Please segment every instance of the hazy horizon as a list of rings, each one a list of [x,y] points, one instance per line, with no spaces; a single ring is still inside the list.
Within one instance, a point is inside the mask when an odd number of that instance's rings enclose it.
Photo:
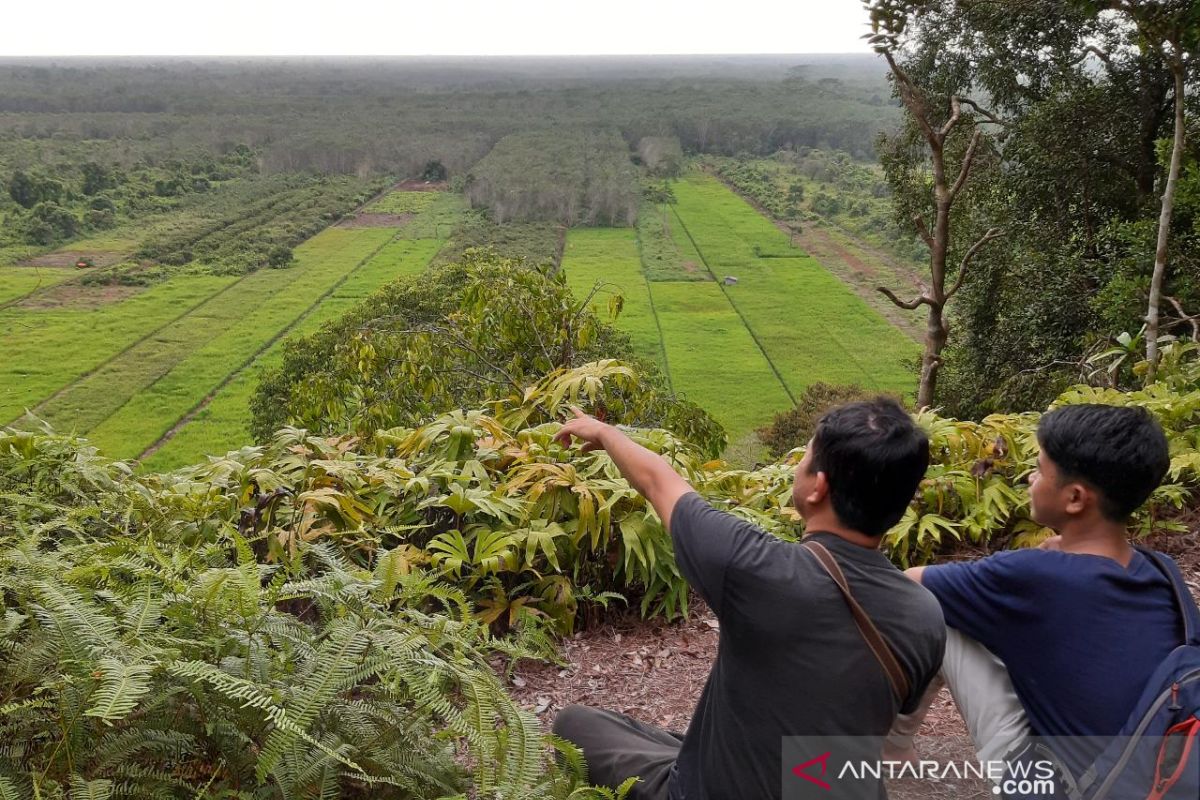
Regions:
[[[667,0],[650,5],[629,0],[614,0],[602,9],[540,0],[501,4],[476,0],[462,0],[452,8],[365,0],[338,14],[314,0],[245,2],[215,0],[202,6],[165,5],[144,0],[117,0],[104,4],[65,0],[57,4],[54,26],[44,25],[44,8],[31,6],[9,9],[9,30],[22,30],[20,40],[6,43],[0,57],[346,57],[483,57],[816,54],[865,54],[871,52],[861,37],[867,32],[866,14],[858,0],[830,4],[813,0],[744,0],[732,14],[728,5]]]

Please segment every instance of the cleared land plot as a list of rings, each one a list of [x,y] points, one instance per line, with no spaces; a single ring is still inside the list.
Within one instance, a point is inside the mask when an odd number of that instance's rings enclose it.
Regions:
[[[591,302],[594,312],[602,319],[609,320],[608,302],[614,291],[619,291],[623,298],[623,308],[615,322],[616,326],[630,335],[635,351],[644,357],[654,360],[665,371],[662,343],[649,292],[640,264],[635,234],[632,229],[574,229],[567,234],[562,263],[568,284],[579,301],[588,296],[598,282],[603,284]]]
[[[316,304],[327,298],[335,287],[395,235],[395,230],[372,228],[352,229],[328,229],[296,249],[296,265],[288,270],[263,270],[252,274],[202,308],[155,337],[154,341],[96,373],[66,394],[76,403],[63,411],[91,421],[88,437],[107,454],[119,458],[137,457],[225,380],[230,374],[245,366]],[[99,419],[80,401],[84,398],[106,412]],[[117,398],[106,402],[101,394],[105,389]],[[117,368],[132,374],[121,381]]]
[[[202,460],[206,455],[223,453],[251,442],[249,402],[264,370],[277,365],[282,355],[285,338],[281,336],[242,369],[223,377],[229,382],[213,385],[208,397],[188,395],[192,403],[184,407],[178,401],[170,405],[169,414],[159,410],[155,426],[142,425],[137,440],[139,446],[125,445],[128,457],[136,456],[155,443],[160,444],[142,460],[146,469],[158,471],[172,469]],[[298,336],[313,332],[322,324],[335,318],[383,284],[401,276],[415,274],[423,270],[441,245],[439,240],[401,240],[388,242],[373,256],[355,270],[315,307],[310,306],[286,331],[287,336]],[[127,426],[137,425],[143,411],[133,404],[92,434],[98,443],[111,436],[113,441],[134,440]],[[136,404],[167,403],[175,378],[169,375],[134,400]],[[357,229],[358,234],[379,229]],[[170,436],[164,441],[158,442],[169,430]]]
[[[732,440],[769,421],[773,414],[791,407],[790,399],[748,330],[719,287],[711,282],[660,282],[651,282],[650,288],[661,329],[674,390],[709,411],[727,430]]]
[[[82,259],[89,259],[97,269],[117,263],[136,247],[136,241],[118,233],[79,240],[68,246],[46,253],[17,260],[10,258],[0,258],[0,308],[10,305],[16,301],[35,292],[47,289],[82,276],[85,270],[76,269],[75,264]]]
[[[902,362],[918,354],[918,344],[864,303],[847,285],[799,249],[791,247],[787,237],[747,203],[713,177],[693,175],[675,185],[677,215],[718,280],[731,275],[738,283],[721,287],[795,396],[816,381],[857,384],[871,389],[911,392],[916,380]]]

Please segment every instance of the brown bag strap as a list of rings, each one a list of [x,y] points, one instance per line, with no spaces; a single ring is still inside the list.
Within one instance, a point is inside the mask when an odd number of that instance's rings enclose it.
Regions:
[[[822,545],[815,541],[810,540],[800,543],[813,554],[841,591],[849,607],[861,634],[883,668],[902,708],[909,695],[910,690],[909,681],[893,651],[865,611],[854,597],[843,573],[834,556]]]

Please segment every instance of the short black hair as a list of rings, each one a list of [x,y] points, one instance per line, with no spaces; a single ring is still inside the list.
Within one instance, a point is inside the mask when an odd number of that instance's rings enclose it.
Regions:
[[[1037,430],[1039,444],[1047,456],[1059,469],[1061,481],[1080,480],[1095,489],[1100,495],[1100,511],[1108,520],[1124,522],[1150,495],[1166,475],[1170,462],[1168,442],[1162,428],[1150,412],[1138,406],[1121,407],[1097,404],[1069,405],[1049,412],[1041,418]]]
[[[873,400],[842,405],[825,413],[818,423],[812,442],[811,473],[825,472],[828,480],[833,508],[842,524],[872,537],[880,537],[901,519],[927,469],[929,461],[929,440],[924,432],[894,399],[880,397]]]

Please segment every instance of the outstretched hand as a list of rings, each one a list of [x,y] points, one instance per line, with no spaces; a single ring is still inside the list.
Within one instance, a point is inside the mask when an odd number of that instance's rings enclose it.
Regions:
[[[553,440],[565,447],[570,446],[572,436],[584,442],[581,450],[586,453],[596,449],[604,449],[602,438],[609,425],[587,414],[575,406],[570,406],[571,410],[574,414],[574,418],[566,422],[560,430],[554,435]]]

